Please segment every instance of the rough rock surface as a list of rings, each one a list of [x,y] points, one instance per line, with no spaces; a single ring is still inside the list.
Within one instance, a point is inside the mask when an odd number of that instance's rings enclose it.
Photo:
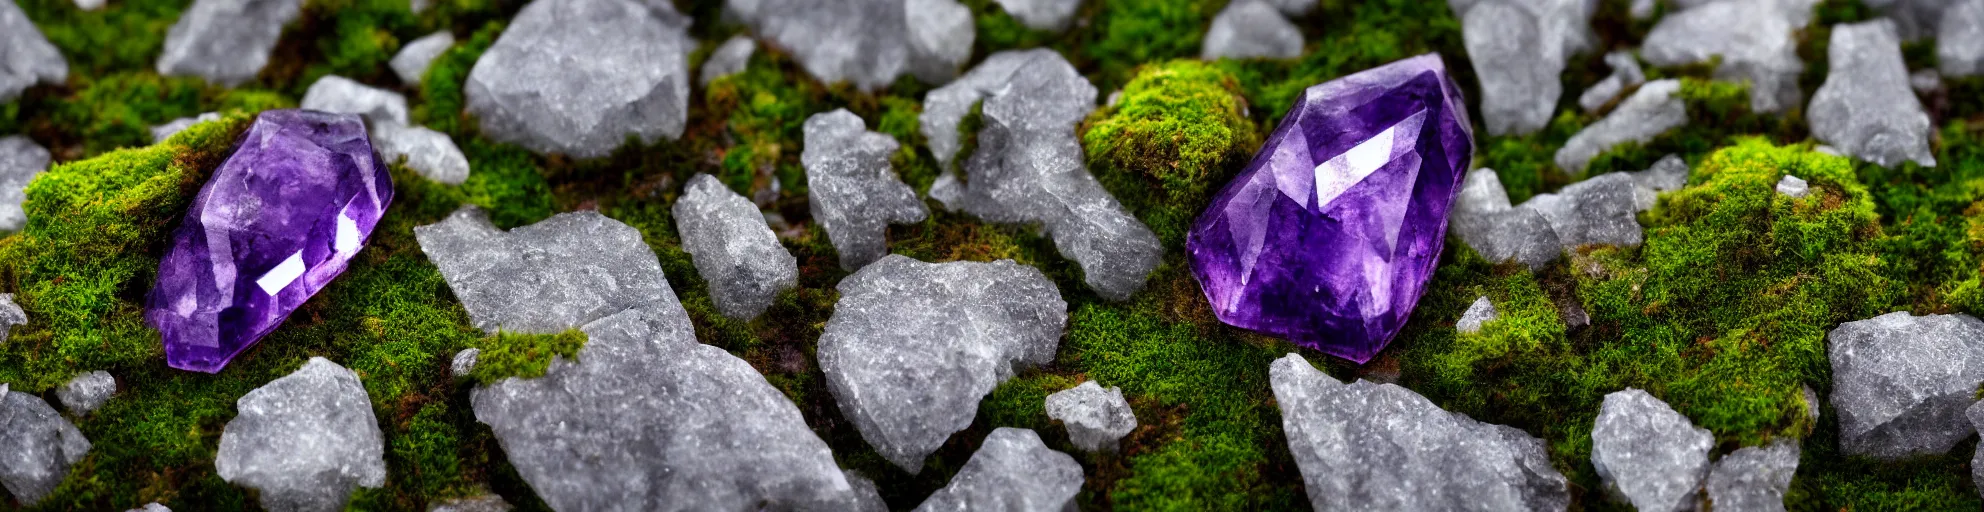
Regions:
[[[1605,55],[1605,62],[1611,67],[1612,73],[1587,89],[1579,98],[1579,105],[1587,112],[1596,112],[1616,97],[1627,88],[1643,84],[1646,78],[1635,57],[1630,51],[1616,51]]]
[[[696,270],[709,285],[712,298],[719,312],[734,319],[749,320],[763,313],[781,292],[797,286],[798,271],[797,260],[780,243],[755,205],[711,176],[699,173],[689,181],[672,210],[683,249],[690,254]]]
[[[1984,73],[1984,0],[1960,0],[1946,10],[1941,20],[1936,40],[1938,61],[1941,73],[1952,78],[1972,76]]]
[[[0,293],[0,344],[5,342],[12,327],[26,324],[28,319],[24,311],[13,299],[13,293]]]
[[[1248,59],[1253,58],[1290,59],[1300,57],[1305,41],[1300,31],[1275,8],[1264,1],[1254,0],[1243,0],[1230,3],[1212,21],[1209,29],[1202,41],[1201,59],[1216,60],[1220,58]]]
[[[1705,487],[1713,510],[1726,511],[1785,511],[1783,500],[1798,466],[1801,450],[1797,440],[1781,438],[1766,445],[1741,448],[1720,458],[1709,472]]]
[[[496,141],[516,143],[539,153],[562,153],[581,158],[604,157],[632,136],[646,143],[679,137],[686,125],[689,86],[688,54],[696,45],[685,32],[692,20],[674,11],[671,3],[634,0],[536,0],[524,7],[472,68],[465,87],[466,110],[478,119],[483,134]]]
[[[1484,122],[1491,135],[1522,134],[1532,133],[1546,125],[1554,113],[1562,88],[1559,78],[1569,57],[1590,47],[1594,39],[1589,27],[1598,2],[1591,0],[1450,0],[1449,5],[1461,20],[1463,42],[1480,80],[1481,91],[1480,106]]]
[[[1074,510],[1074,499],[1084,483],[1083,469],[1070,455],[1047,448],[1034,430],[1002,427],[989,434],[979,448],[946,486],[933,494],[914,510],[918,512],[972,511],[976,510],[1041,511]]]
[[[1048,417],[1063,422],[1072,443],[1081,449],[1090,452],[1115,452],[1121,438],[1135,430],[1138,424],[1133,412],[1119,387],[1104,388],[1093,381],[1087,381],[1077,386],[1050,394],[1045,400],[1045,407]]]
[[[926,458],[952,435],[971,425],[979,401],[999,383],[1013,376],[1018,367],[1051,363],[1067,319],[1067,307],[1054,284],[1038,270],[1009,261],[928,263],[892,254],[843,279],[837,286],[841,296],[818,342],[818,361],[841,411],[883,457],[912,473],[920,471]]]
[[[1632,505],[1640,511],[1663,512],[1693,509],[1702,483],[1710,468],[1708,456],[1715,440],[1708,430],[1697,427],[1662,401],[1639,389],[1628,389],[1608,394],[1603,400],[1592,434],[1591,460],[1609,495]]]
[[[624,310],[674,303],[658,261],[638,230],[592,211],[565,213],[505,232],[495,227],[481,209],[470,206],[460,209],[439,223],[414,228],[421,250],[434,262],[476,326],[486,332],[559,333]]]
[[[1685,103],[1678,95],[1681,83],[1676,79],[1663,79],[1644,84],[1604,118],[1586,127],[1569,139],[1555,155],[1554,160],[1560,170],[1574,175],[1582,173],[1591,159],[1618,145],[1630,142],[1646,142],[1663,133],[1686,124],[1688,119]]]
[[[1742,0],[1708,2],[1665,15],[1647,35],[1641,48],[1641,56],[1654,66],[1669,67],[1710,62],[1720,55],[1720,63],[1714,73],[1717,80],[1751,81],[1751,109],[1757,112],[1781,112],[1799,105],[1803,96],[1797,81],[1805,65],[1797,55],[1796,34],[1810,23],[1817,0]]]
[[[58,84],[67,80],[68,64],[56,47],[48,41],[15,2],[0,3],[0,105],[10,103],[26,89],[38,83],[49,84]]]
[[[958,69],[969,57],[976,30],[969,8],[953,0],[850,0],[827,2],[815,0],[726,0],[725,15],[745,23],[761,39],[790,53],[808,73],[825,83],[846,81],[865,91],[874,91],[888,86],[904,73],[911,73],[927,83],[941,83],[955,76]]]
[[[756,52],[757,44],[754,40],[742,35],[736,35],[727,40],[711,53],[699,71],[699,83],[705,85],[718,78],[742,72],[748,65],[750,57]]]
[[[371,87],[338,75],[326,75],[312,84],[305,93],[300,105],[304,109],[334,113],[359,115],[370,121],[392,121],[404,124],[409,122],[407,102],[403,95],[392,91]]]
[[[1979,446],[1974,453],[1971,461],[1973,484],[1978,489],[1980,493],[1984,493],[1984,446]],[[1984,433],[1984,401],[1979,401],[1970,406],[1965,413],[1969,423],[1974,429]]]
[[[450,369],[450,375],[458,379],[465,378],[470,375],[479,360],[480,349],[472,347],[459,351],[451,358]]]
[[[1795,176],[1785,175],[1775,186],[1775,192],[1794,198],[1802,198],[1807,196],[1810,192],[1809,184],[1806,181]]]
[[[1450,215],[1450,230],[1485,259],[1491,262],[1517,261],[1534,270],[1542,268],[1561,254],[1562,244],[1544,216],[1533,208],[1513,208],[1494,169],[1482,168],[1468,172]]]
[[[216,84],[233,87],[253,79],[268,62],[284,26],[300,16],[302,0],[195,0],[168,31],[161,55],[154,66],[159,74],[169,76],[197,76]]]
[[[1570,498],[1566,479],[1551,466],[1543,441],[1512,427],[1483,423],[1443,409],[1403,387],[1360,380],[1347,385],[1319,371],[1299,355],[1291,354],[1272,363],[1269,382],[1282,414],[1289,447],[1302,474],[1313,508],[1319,511],[1350,510],[1565,510]],[[1401,492],[1401,483],[1412,483],[1410,492]]]
[[[1458,332],[1471,334],[1479,332],[1485,323],[1493,321],[1499,318],[1498,312],[1487,296],[1480,296],[1463,313],[1456,323],[1456,328]]]
[[[238,416],[228,422],[223,430],[215,463],[215,473],[228,482],[260,490],[260,504],[268,510],[328,511],[343,510],[353,491],[360,486],[377,489],[385,484],[384,438],[365,389],[356,373],[321,357],[312,357],[298,370],[247,393],[237,401]]]
[[[804,145],[801,160],[807,176],[809,208],[834,245],[842,268],[849,271],[857,270],[887,254],[886,229],[889,224],[921,222],[928,214],[927,208],[910,187],[897,178],[891,167],[890,158],[900,146],[892,136],[867,130],[864,120],[843,108],[830,112],[813,115],[804,123]]]
[[[451,499],[431,506],[426,512],[508,512],[514,508],[499,496],[491,494],[471,497]]]
[[[447,134],[424,127],[406,125],[392,120],[375,120],[370,125],[370,138],[375,148],[386,162],[394,162],[404,158],[406,167],[426,178],[442,184],[456,185],[466,181],[472,171],[465,155]]]
[[[416,86],[420,84],[425,74],[435,60],[454,45],[455,39],[451,33],[444,30],[414,40],[402,46],[401,50],[389,61],[389,65],[404,84]]]
[[[1572,249],[1587,245],[1638,246],[1643,240],[1642,229],[1637,220],[1639,188],[1631,175],[1624,173],[1606,173],[1562,188],[1556,193],[1538,194],[1518,207],[1537,210],[1547,221],[1563,248]]]
[[[26,218],[22,205],[25,200],[25,187],[38,175],[50,167],[51,155],[49,151],[23,135],[0,137],[0,232],[18,231],[25,226]]]
[[[910,73],[926,83],[938,84],[956,77],[961,66],[969,60],[975,35],[975,22],[970,8],[954,0],[905,0],[903,9],[907,25],[906,34],[910,57],[908,63]]]
[[[87,414],[102,406],[116,391],[116,381],[110,373],[99,369],[76,376],[64,385],[56,390],[58,400],[73,413],[79,415]]]
[[[1083,0],[994,0],[1005,12],[1029,28],[1036,30],[1053,31],[1066,30],[1081,4]]]
[[[22,505],[31,505],[46,497],[68,476],[71,466],[82,460],[92,445],[77,428],[39,397],[28,393],[10,392],[8,385],[0,382],[0,484]]]
[[[1628,173],[1636,184],[1635,201],[1636,210],[1649,211],[1656,205],[1659,193],[1681,189],[1685,186],[1691,170],[1684,160],[1677,155],[1670,154],[1665,156],[1646,170]]]
[[[1814,95],[1806,112],[1814,138],[1856,157],[1886,167],[1892,167],[1907,159],[1929,168],[1937,165],[1930,149],[1931,120],[1912,90],[1893,24],[1886,19],[1859,23],[1835,25],[1832,29],[1828,48],[1829,68],[1827,79]]]
[[[1862,4],[1877,10],[1887,18],[1894,21],[1898,30],[1898,34],[1903,41],[1915,41],[1922,38],[1935,36],[1939,21],[1945,19],[1948,8],[1960,2],[1960,0],[1864,0]]]
[[[196,124],[212,121],[219,120],[220,114],[213,112],[206,112],[195,117],[181,118],[173,120],[164,124],[149,128],[154,144],[164,141],[174,135]]]
[[[1844,453],[1892,460],[1921,455],[1941,455],[1977,431],[1964,419],[1964,412],[1974,401],[1974,395],[1984,377],[1984,321],[1963,314],[1914,316],[1906,312],[1894,312],[1866,320],[1844,323],[1827,334],[1834,387],[1830,398],[1838,414],[1840,447]]]
[[[843,503],[843,510],[847,512],[888,512],[888,506],[882,498],[876,485],[872,480],[850,471],[843,470],[843,474],[852,489],[851,493]]]
[[[926,139],[928,147],[942,168],[948,168],[962,146],[962,135],[959,131],[959,125],[977,103],[1011,83],[1017,70],[1038,60],[1056,60],[1066,62],[1058,53],[1048,49],[1011,50],[994,53],[961,77],[926,94],[922,112],[919,117],[919,129]],[[1094,105],[1071,104],[1042,104],[1037,107],[1064,109],[1054,114],[1058,117],[1079,118],[1086,116]]]

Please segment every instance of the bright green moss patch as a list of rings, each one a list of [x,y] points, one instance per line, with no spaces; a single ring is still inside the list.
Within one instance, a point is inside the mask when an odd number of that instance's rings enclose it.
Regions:
[[[1199,53],[1201,40],[1213,17],[1227,3],[1220,0],[1147,0],[1104,2],[1094,17],[1093,25],[1087,28],[1087,39],[1082,47],[1080,57],[1084,57],[1100,71],[1101,79],[1091,78],[1101,90],[1108,91],[1127,80],[1138,64],[1194,56]]]
[[[56,104],[51,117],[52,129],[62,134],[63,142],[79,143],[86,157],[122,147],[137,147],[152,144],[150,128],[179,118],[192,117],[208,111],[240,111],[252,113],[270,109],[294,107],[294,102],[276,93],[251,89],[226,89],[209,86],[201,79],[188,77],[163,77],[148,71],[107,74],[99,78],[75,78],[79,85],[73,97]]]
[[[554,356],[576,361],[587,335],[575,329],[556,334],[534,334],[500,333],[481,342],[482,349],[470,376],[473,381],[486,385],[511,377],[534,378],[543,376]]]
[[[58,48],[69,63],[71,77],[98,76],[117,71],[150,70],[162,51],[165,34],[192,0],[145,0],[110,2],[100,11],[83,11],[70,0],[20,0],[16,2],[49,41]]]
[[[1234,77],[1219,68],[1188,59],[1146,67],[1125,86],[1119,105],[1094,112],[1081,140],[1093,167],[1140,174],[1163,191],[1161,201],[1168,206],[1149,216],[1154,230],[1175,244],[1214,192],[1253,155],[1261,141],[1252,121],[1245,116],[1246,102]]]

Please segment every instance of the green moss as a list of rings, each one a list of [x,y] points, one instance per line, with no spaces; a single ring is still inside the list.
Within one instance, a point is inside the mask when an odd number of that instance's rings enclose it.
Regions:
[[[978,406],[978,421],[994,427],[1028,428],[1051,438],[1055,431],[1060,430],[1046,414],[1045,400],[1048,395],[1074,386],[1080,383],[1079,379],[1048,373],[1033,373],[1016,377],[1000,384]]]
[[[401,43],[400,34],[416,37],[416,21],[405,0],[311,0],[304,7],[301,35],[310,41],[309,48],[315,54],[303,56],[296,62],[309,62],[299,78],[291,82],[292,93],[301,96],[303,89],[325,75],[337,75],[368,83],[387,82],[393,74],[387,64],[399,49]]]
[[[556,334],[534,334],[502,333],[481,342],[482,350],[471,373],[471,379],[480,384],[491,384],[510,377],[533,378],[542,376],[555,356],[575,361],[586,340],[586,334],[575,329]]]
[[[1161,203],[1141,210],[1158,212],[1148,219],[1160,236],[1171,243],[1180,243],[1189,225],[1217,189],[1244,165],[1261,143],[1253,122],[1245,116],[1246,102],[1234,77],[1222,69],[1196,61],[1183,60],[1145,67],[1124,87],[1119,104],[1093,113],[1081,139],[1092,166],[1107,180],[1110,171],[1140,174],[1146,180],[1120,188],[1140,189],[1154,183],[1162,190]]]
[[[18,4],[47,39],[59,49],[69,63],[71,77],[100,76],[119,71],[150,70],[162,51],[165,34],[192,0],[148,0],[111,3],[101,10],[87,11],[79,9],[70,0],[18,0]]]
[[[1095,20],[1081,54],[1101,70],[1097,88],[1107,91],[1124,82],[1139,64],[1198,55],[1201,39],[1214,15],[1227,3],[1221,0],[1149,0],[1105,2],[1094,16]]]
[[[192,117],[208,111],[243,111],[252,113],[267,109],[294,107],[293,102],[276,93],[251,89],[226,89],[208,86],[202,79],[186,77],[169,78],[147,71],[107,74],[99,78],[76,78],[80,84],[73,96],[56,104],[52,111],[50,130],[61,134],[57,142],[71,142],[81,144],[85,156],[91,156],[122,147],[137,147],[151,144],[150,127],[185,117]]]
[[[450,134],[459,142],[474,133],[466,108],[464,87],[476,61],[499,37],[504,27],[502,23],[492,22],[477,28],[472,34],[444,52],[433,61],[423,78],[418,90],[420,102],[413,106],[410,113],[412,120],[430,128]]]

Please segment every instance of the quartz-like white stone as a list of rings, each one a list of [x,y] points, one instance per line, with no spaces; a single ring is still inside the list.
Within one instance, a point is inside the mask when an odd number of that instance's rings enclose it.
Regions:
[[[1972,76],[1984,73],[1984,0],[1960,0],[1946,10],[1940,22],[1936,40],[1938,61],[1942,74],[1953,78]]]
[[[696,270],[708,284],[713,302],[721,314],[738,320],[749,320],[763,313],[781,292],[797,286],[797,260],[781,245],[756,206],[747,199],[731,190],[711,175],[699,173],[690,180],[672,210],[682,248],[690,254]]]
[[[465,379],[470,375],[479,360],[480,349],[471,347],[459,351],[451,358],[450,369],[450,375],[457,379]]]
[[[404,158],[405,166],[426,178],[442,184],[456,185],[465,182],[471,173],[470,165],[465,155],[447,134],[424,127],[410,126],[389,120],[376,120],[370,123],[370,138],[375,148],[386,161],[395,162]]]
[[[899,143],[888,135],[867,130],[864,120],[844,109],[810,116],[803,126],[804,140],[801,162],[807,174],[809,207],[815,220],[821,224],[835,248],[842,268],[853,272],[887,254],[886,231],[889,224],[921,222],[928,214],[927,208],[910,187],[896,177],[889,159],[899,147]]]
[[[69,474],[71,466],[82,460],[92,445],[76,427],[38,396],[21,392],[10,392],[8,384],[0,383],[0,455],[0,483],[21,505],[33,505],[52,493]]]
[[[1784,496],[1790,485],[1798,465],[1801,451],[1797,439],[1780,438],[1766,445],[1741,448],[1720,458],[1710,471],[1705,486],[1712,509],[1720,511],[1785,511]]]
[[[10,293],[0,293],[0,344],[5,342],[12,327],[24,325],[29,321],[25,311],[14,301],[14,295]]]
[[[25,199],[25,189],[32,180],[50,167],[51,155],[48,150],[24,136],[15,135],[0,138],[0,232],[18,231],[24,227],[27,219],[23,206]],[[4,341],[4,336],[0,334],[0,341]]]
[[[1942,87],[1942,77],[1940,72],[1933,68],[1926,68],[1911,73],[1908,78],[1910,88],[1914,90],[1917,94],[1926,95],[1932,94]]]
[[[475,325],[486,332],[559,333],[628,309],[646,309],[666,318],[687,317],[667,284],[658,260],[638,230],[592,211],[565,213],[505,232],[495,227],[481,209],[466,206],[439,223],[413,228],[422,251],[436,265]]]
[[[1775,192],[1794,198],[1802,198],[1807,196],[1810,192],[1809,185],[1806,181],[1795,176],[1785,175],[1775,186]]]
[[[58,400],[74,414],[84,415],[102,406],[116,391],[117,385],[113,376],[106,371],[96,370],[76,376],[56,390]]]
[[[994,0],[1005,12],[1029,28],[1036,30],[1055,31],[1066,30],[1081,4],[1083,0]]]
[[[1559,78],[1569,57],[1592,46],[1590,22],[1598,3],[1591,0],[1453,0],[1448,3],[1461,21],[1464,46],[1480,80],[1482,117],[1490,135],[1533,133],[1546,125],[1554,113],[1562,88]]]
[[[1643,240],[1643,231],[1637,220],[1638,198],[1641,190],[1631,175],[1617,172],[1605,174],[1566,186],[1555,193],[1536,195],[1517,208],[1535,209],[1546,219],[1565,250],[1589,245],[1638,246]]]
[[[28,88],[36,84],[58,84],[67,80],[68,65],[58,49],[51,44],[15,2],[0,3],[0,105],[10,103]]]
[[[301,108],[334,113],[360,115],[371,121],[392,121],[403,124],[409,122],[407,102],[403,95],[395,92],[368,86],[341,76],[327,75],[314,82],[308,89],[301,102]]]
[[[1663,512],[1694,510],[1703,481],[1710,469],[1708,456],[1715,440],[1708,430],[1697,427],[1662,401],[1639,389],[1628,389],[1609,394],[1604,398],[1592,433],[1591,460],[1609,495],[1642,511]]]
[[[1980,382],[1984,382],[1984,322],[1964,314],[1913,316],[1906,312],[1895,312],[1864,320],[1844,323],[1826,335],[1834,385],[1830,398],[1838,415],[1840,449],[1847,454],[1890,460],[1947,453],[1954,445],[1977,432],[1963,414],[1972,404]]]
[[[1214,60],[1222,58],[1247,59],[1253,58],[1292,59],[1300,56],[1305,41],[1297,27],[1283,16],[1276,8],[1261,0],[1239,0],[1231,3],[1215,16],[1202,41],[1201,59]]]
[[[961,66],[969,60],[975,35],[976,25],[970,8],[954,0],[904,0],[904,11],[909,58],[908,63],[909,72],[924,82],[935,84],[946,82],[956,77]]]
[[[220,114],[213,112],[208,112],[192,117],[175,119],[164,124],[156,126],[150,128],[154,144],[162,142],[174,135],[194,125],[220,119]]]
[[[1936,36],[1936,30],[1941,20],[1946,19],[1948,10],[1952,6],[1958,4],[1963,0],[1863,0],[1862,4],[1882,12],[1886,19],[1894,20],[1898,34],[1903,41],[1915,41],[1923,38]]]
[[[152,502],[135,509],[131,509],[125,512],[173,512],[168,507],[156,502]]]
[[[1579,96],[1579,105],[1587,112],[1596,112],[1616,97],[1626,88],[1640,85],[1645,82],[1645,75],[1633,54],[1628,51],[1616,51],[1606,55],[1605,60],[1612,69],[1612,73],[1589,88]]]
[[[750,57],[755,53],[758,44],[752,39],[742,35],[736,35],[727,40],[711,53],[700,69],[699,82],[705,85],[718,78],[742,72],[748,65]]]
[[[1666,14],[1645,37],[1640,55],[1655,66],[1678,66],[1716,61],[1715,78],[1722,80],[1751,82],[1750,107],[1757,112],[1780,112],[1799,106],[1803,94],[1797,82],[1805,64],[1798,58],[1796,34],[1810,23],[1817,0],[1719,0],[1706,2],[1682,2],[1699,4]]]
[[[1645,143],[1668,131],[1685,125],[1689,119],[1685,104],[1678,94],[1682,83],[1676,79],[1664,79],[1646,83],[1605,117],[1573,135],[1555,155],[1554,160],[1559,169],[1570,174],[1582,174],[1591,159],[1616,146],[1631,142]]]
[[[354,372],[321,357],[312,357],[297,371],[256,388],[237,400],[238,416],[228,422],[222,432],[214,469],[224,481],[259,490],[260,505],[269,510],[342,511],[356,487],[378,488],[385,484],[384,438],[365,389]]]
[[[1074,499],[1081,489],[1084,479],[1082,467],[1069,455],[1047,448],[1034,430],[1002,427],[989,434],[979,448],[946,486],[934,493],[916,508],[915,512],[937,512],[986,510],[1039,511],[1074,510]]]
[[[969,56],[976,29],[968,8],[952,0],[725,0],[725,16],[745,23],[762,41],[785,50],[810,74],[822,82],[850,82],[861,90],[876,91],[893,83],[897,77],[909,72],[925,82],[938,83],[949,80]]]
[[[162,52],[154,67],[159,74],[169,76],[197,76],[216,84],[233,87],[254,79],[268,62],[284,26],[300,16],[302,0],[194,0],[167,33]]]
[[[498,141],[515,143],[542,154],[561,153],[581,158],[604,157],[631,137],[647,143],[680,137],[686,125],[689,87],[688,54],[695,45],[685,31],[692,21],[674,10],[671,3],[636,0],[535,0],[522,9],[490,48],[476,62],[465,85],[466,110],[478,119],[483,135]]]
[[[1121,438],[1137,428],[1138,423],[1121,389],[1117,387],[1104,388],[1093,381],[1087,381],[1077,386],[1050,394],[1044,402],[1048,417],[1063,422],[1072,443],[1081,449],[1090,452],[1115,452]]]
[[[1512,208],[1507,194],[1494,169],[1483,168],[1471,171],[1466,175],[1450,216],[1450,230],[1485,259],[1495,263],[1514,261],[1528,266],[1533,270],[1540,269],[1560,256],[1562,244],[1546,218],[1534,208]]]
[[[1806,111],[1813,137],[1857,158],[1891,168],[1905,160],[1932,167],[1937,164],[1930,149],[1931,120],[1912,90],[1893,24],[1886,19],[1867,22],[1832,26],[1828,49],[1829,69],[1827,79],[1814,95]]]
[[[455,40],[452,33],[444,30],[414,40],[402,46],[401,50],[389,61],[389,65],[404,84],[417,85],[421,83],[424,76],[435,60],[454,46]]]
[[[1480,296],[1463,313],[1456,323],[1456,328],[1458,332],[1470,334],[1478,333],[1487,322],[1493,321],[1499,318],[1498,312],[1487,296]]]

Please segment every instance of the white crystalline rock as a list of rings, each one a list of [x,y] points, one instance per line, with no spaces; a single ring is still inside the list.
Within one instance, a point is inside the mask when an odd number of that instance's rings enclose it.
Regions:
[[[73,413],[79,415],[87,414],[102,406],[116,392],[116,382],[113,376],[106,371],[96,370],[76,376],[64,385],[56,390],[58,400]]]
[[[1091,452],[1115,452],[1121,438],[1135,430],[1138,424],[1133,412],[1119,387],[1104,388],[1091,380],[1077,386],[1050,394],[1045,400],[1045,407],[1048,417],[1064,422],[1072,443],[1083,450]]]
[[[809,184],[808,197],[811,214],[826,232],[836,250],[842,269],[855,271],[887,254],[886,232],[888,224],[921,222],[928,214],[927,208],[910,187],[897,178],[889,161],[900,145],[892,136],[867,130],[863,120],[845,109],[810,116],[803,125],[804,143],[801,159]]]
[[[734,319],[749,320],[763,314],[780,292],[797,286],[797,260],[781,245],[756,206],[709,175],[699,173],[690,180],[672,209],[682,248],[689,253],[697,271],[709,285],[713,302],[720,313]]]
[[[1637,220],[1638,198],[1641,190],[1630,174],[1614,172],[1598,176],[1564,187],[1556,193],[1536,195],[1518,207],[1536,210],[1545,218],[1565,250],[1588,245],[1638,246],[1643,240],[1643,231]]]
[[[166,76],[197,76],[215,84],[232,87],[254,79],[268,62],[284,26],[300,16],[302,0],[196,0],[181,15],[167,33],[162,53],[156,62],[156,72]]]
[[[1608,103],[1626,88],[1641,85],[1647,78],[1632,53],[1628,51],[1615,51],[1606,55],[1605,60],[1612,69],[1612,73],[1589,88],[1579,96],[1579,105],[1587,112],[1595,112]]]
[[[1002,427],[989,434],[979,448],[946,486],[934,493],[916,508],[915,512],[1018,511],[1048,511],[1075,510],[1074,499],[1084,483],[1083,469],[1071,456],[1047,448],[1034,430]]]
[[[1573,175],[1583,173],[1590,160],[1613,147],[1630,142],[1645,143],[1662,134],[1686,124],[1688,119],[1685,103],[1678,94],[1682,82],[1676,79],[1663,79],[1644,84],[1605,117],[1573,135],[1555,155],[1554,160],[1559,169]]]
[[[465,155],[448,135],[425,127],[411,126],[388,120],[375,120],[370,125],[370,138],[375,148],[386,161],[394,162],[404,158],[406,167],[426,178],[442,184],[456,185],[465,182],[471,171]]]
[[[10,103],[28,88],[38,83],[47,84],[57,84],[67,81],[68,65],[57,48],[49,42],[15,2],[0,2],[0,105]]]
[[[392,91],[371,87],[338,75],[326,75],[312,84],[305,93],[300,105],[304,109],[335,113],[360,115],[370,121],[392,121],[402,124],[409,123],[407,102],[403,95]]]
[[[1712,509],[1719,511],[1785,511],[1784,496],[1792,481],[1798,465],[1801,450],[1797,440],[1781,438],[1766,445],[1741,448],[1720,458],[1710,471],[1705,486]]]
[[[727,40],[711,53],[699,71],[699,83],[706,86],[715,79],[741,72],[746,69],[750,58],[756,51],[757,45],[755,41],[743,35],[736,35]]]
[[[1984,0],[1960,0],[1946,10],[1940,22],[1936,40],[1938,60],[1942,74],[1955,78],[1984,74]]]
[[[909,72],[926,83],[938,84],[956,77],[961,66],[969,60],[975,35],[975,22],[970,8],[954,0],[904,0],[904,14],[907,27],[905,35],[910,49]]]
[[[471,347],[457,352],[451,359],[450,370],[450,375],[457,379],[463,379],[468,377],[471,373],[479,360],[480,349]]]
[[[1541,129],[1551,118],[1563,89],[1559,78],[1569,57],[1594,45],[1589,23],[1597,7],[1597,0],[1450,0],[1449,5],[1461,21],[1464,45],[1478,75],[1482,91],[1481,108],[1485,123],[1491,135],[1526,134]]]
[[[25,226],[26,216],[23,206],[25,199],[25,187],[37,176],[50,167],[51,155],[48,150],[24,136],[14,135],[0,138],[0,232],[11,232],[20,230]],[[0,333],[0,341],[4,341],[4,335]]]
[[[1385,510],[1474,510],[1519,511],[1566,510],[1570,499],[1567,480],[1552,467],[1542,440],[1509,426],[1487,424],[1440,408],[1427,399],[1402,387],[1360,380],[1347,385],[1319,371],[1299,355],[1289,354],[1271,364],[1270,381],[1290,450],[1301,472],[1313,509],[1320,511]]]
[[[464,87],[466,110],[477,118],[482,132],[493,140],[518,144],[541,154],[561,153],[580,158],[604,157],[631,137],[647,143],[680,137],[686,125],[689,86],[688,55],[696,43],[685,33],[692,20],[676,12],[670,3],[639,0],[534,0],[518,13],[494,44],[477,60]]]
[[[1297,27],[1283,16],[1276,8],[1261,0],[1239,0],[1229,4],[1215,17],[1202,41],[1201,59],[1216,60],[1222,58],[1245,59],[1257,58],[1288,59],[1299,57],[1303,51],[1304,39]]]
[[[1838,415],[1840,449],[1847,454],[1889,460],[1945,454],[1960,441],[1975,435],[1976,429],[1963,417],[1984,377],[1984,322],[1964,314],[1913,316],[1906,312],[1895,312],[1869,319],[1841,324],[1826,335],[1834,385],[1830,398]]]
[[[1488,261],[1498,263],[1512,260],[1528,266],[1533,270],[1540,269],[1558,257],[1562,251],[1562,244],[1544,216],[1533,208],[1512,208],[1507,194],[1494,169],[1483,168],[1471,171],[1466,175],[1450,216],[1450,230]]]
[[[1662,401],[1639,389],[1627,388],[1604,397],[1592,434],[1591,460],[1609,495],[1642,511],[1661,512],[1692,510],[1710,466],[1708,456],[1715,440],[1708,430],[1697,427]]]
[[[1893,23],[1886,19],[1833,26],[1828,48],[1829,68],[1827,79],[1814,95],[1806,111],[1813,137],[1861,160],[1892,168],[1907,159],[1929,168],[1937,165],[1929,146],[1932,121],[1912,91]]]
[[[1797,83],[1805,64],[1797,56],[1796,34],[1810,23],[1817,0],[1715,0],[1665,15],[1645,37],[1640,55],[1654,66],[1668,67],[1710,62],[1719,56],[1720,63],[1714,73],[1718,80],[1750,81],[1751,109],[1759,113],[1787,111],[1801,103],[1802,93]]]
[[[1054,31],[1066,30],[1083,0],[994,0],[1004,11],[1027,27],[1035,30]]]
[[[1481,296],[1465,310],[1460,318],[1456,323],[1456,330],[1462,333],[1472,334],[1477,333],[1482,329],[1483,325],[1499,318],[1498,312],[1487,296]]]
[[[592,211],[565,213],[505,232],[495,227],[482,210],[468,205],[437,223],[413,229],[421,249],[435,264],[468,313],[474,325],[488,333],[559,333],[628,309],[648,309],[662,316],[688,318],[674,298],[657,259],[638,230]]]
[[[970,426],[980,401],[999,383],[1013,376],[1018,368],[1051,363],[1067,320],[1067,307],[1054,284],[1038,270],[1009,261],[928,263],[893,254],[865,267],[837,284],[841,296],[818,342],[818,362],[843,414],[884,458],[914,474],[921,470],[925,459],[952,435]]]
[[[321,357],[312,357],[297,371],[256,388],[237,400],[238,416],[228,422],[223,430],[215,463],[216,474],[228,482],[258,490],[262,507],[269,510],[342,511],[356,487],[378,488],[385,484],[384,439],[367,394],[356,373]]]
[[[994,53],[961,77],[926,94],[922,112],[919,117],[919,127],[933,156],[939,161],[940,167],[948,169],[962,146],[962,135],[959,131],[959,125],[970,113],[974,106],[993,93],[1005,88],[1012,80],[1016,70],[1037,60],[1058,59],[1065,62],[1058,53],[1048,49],[1011,50]],[[1085,117],[1094,105],[1062,104],[1044,105],[1066,110],[1055,115],[1076,118]]]
[[[1810,192],[1809,185],[1806,181],[1795,176],[1785,175],[1775,186],[1775,192],[1794,198],[1802,198],[1807,196]]]
[[[54,491],[69,474],[71,466],[82,460],[92,445],[77,428],[39,397],[28,393],[10,392],[8,384],[0,383],[0,483],[21,505],[33,505]]]
[[[222,117],[216,112],[207,112],[194,117],[176,119],[161,125],[151,127],[150,131],[154,144],[162,142],[174,135],[196,124],[218,120]]]
[[[846,81],[865,91],[876,91],[893,83],[899,75],[908,73],[927,83],[941,83],[950,79],[969,56],[976,29],[968,8],[954,0],[725,0],[725,15],[745,23],[762,41],[787,51],[806,71],[820,81],[830,83]]]
[[[456,44],[452,33],[444,30],[417,39],[402,46],[401,50],[389,61],[389,65],[404,84],[419,85],[425,74],[435,60]]]

